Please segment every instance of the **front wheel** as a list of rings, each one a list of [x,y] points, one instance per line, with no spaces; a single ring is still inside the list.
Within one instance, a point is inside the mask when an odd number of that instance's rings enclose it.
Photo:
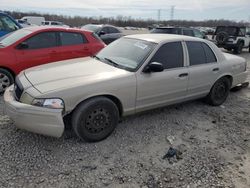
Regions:
[[[5,69],[0,68],[0,94],[4,92],[7,88],[8,87],[12,84],[13,84],[14,80],[14,79],[11,73]]]
[[[230,80],[228,78],[224,77],[215,82],[215,83],[210,91],[210,92],[206,98],[206,102],[211,105],[214,106],[218,106],[224,103],[227,98],[228,97],[231,85]]]
[[[119,117],[119,111],[115,103],[109,99],[105,97],[98,97],[86,101],[79,105],[75,111],[73,112],[72,119],[72,126],[74,131],[79,138],[83,140],[93,142],[102,140],[109,136],[114,130],[118,123]]]

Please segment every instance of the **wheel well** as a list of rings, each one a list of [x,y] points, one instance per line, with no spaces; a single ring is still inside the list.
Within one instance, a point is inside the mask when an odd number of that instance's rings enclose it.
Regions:
[[[244,46],[245,42],[245,41],[241,39],[238,41],[238,44],[243,43]]]
[[[233,77],[230,75],[226,75],[220,78],[223,78],[224,77],[230,80],[230,88],[233,82]]]
[[[117,97],[110,95],[103,95],[103,96],[108,98],[115,103],[118,108],[120,117],[123,115],[123,107],[121,102]],[[99,97],[98,95],[97,97]]]
[[[1,69],[4,69],[11,73],[14,79],[15,79],[16,74],[10,69],[5,67],[0,66]]]
[[[99,97],[105,97],[109,99],[115,103],[119,111],[119,114],[121,118],[123,114],[123,107],[121,101],[116,97],[112,95],[97,95],[99,96],[94,96],[86,99],[83,101],[82,101],[78,104],[76,106],[71,112],[63,117],[63,118],[66,128],[70,128],[71,126],[71,118],[72,114],[77,107],[82,103],[88,100]]]

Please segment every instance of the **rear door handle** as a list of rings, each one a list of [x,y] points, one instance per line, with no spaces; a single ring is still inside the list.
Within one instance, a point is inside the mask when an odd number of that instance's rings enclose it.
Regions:
[[[184,77],[188,76],[188,73],[183,73],[178,76],[180,77]]]
[[[219,68],[215,68],[214,67],[213,72],[215,72],[219,71]]]

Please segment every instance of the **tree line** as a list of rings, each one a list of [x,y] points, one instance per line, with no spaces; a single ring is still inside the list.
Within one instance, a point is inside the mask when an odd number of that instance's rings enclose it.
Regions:
[[[173,26],[182,26],[187,27],[191,26],[196,27],[196,26],[207,27],[215,27],[221,25],[225,25],[246,26],[246,25],[250,26],[249,22],[242,21],[236,22],[236,21],[220,19],[216,20],[192,21],[194,20],[173,20],[157,21],[153,19],[143,20],[145,19],[137,19],[133,18],[130,16],[124,16],[108,17],[108,18],[100,16],[98,17],[92,17],[70,16],[53,14],[49,14],[32,12],[23,13],[25,12],[11,11],[3,11],[10,15],[15,19],[19,19],[25,16],[40,16],[45,17],[46,20],[53,21],[60,21],[72,27],[79,27],[89,23],[104,24],[109,24],[114,25],[120,27],[127,27],[125,26],[134,27],[141,27],[146,28],[154,24],[158,24],[166,26],[170,25]]]

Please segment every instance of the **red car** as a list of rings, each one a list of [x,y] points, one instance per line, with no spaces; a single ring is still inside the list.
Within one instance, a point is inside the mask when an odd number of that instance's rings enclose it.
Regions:
[[[27,28],[21,29],[1,38],[0,39],[0,93],[13,83],[15,76],[21,71],[30,67],[57,61],[69,59],[82,57],[91,56],[95,54],[102,49],[105,45],[96,35],[91,32],[77,29],[44,27],[31,27]]]

